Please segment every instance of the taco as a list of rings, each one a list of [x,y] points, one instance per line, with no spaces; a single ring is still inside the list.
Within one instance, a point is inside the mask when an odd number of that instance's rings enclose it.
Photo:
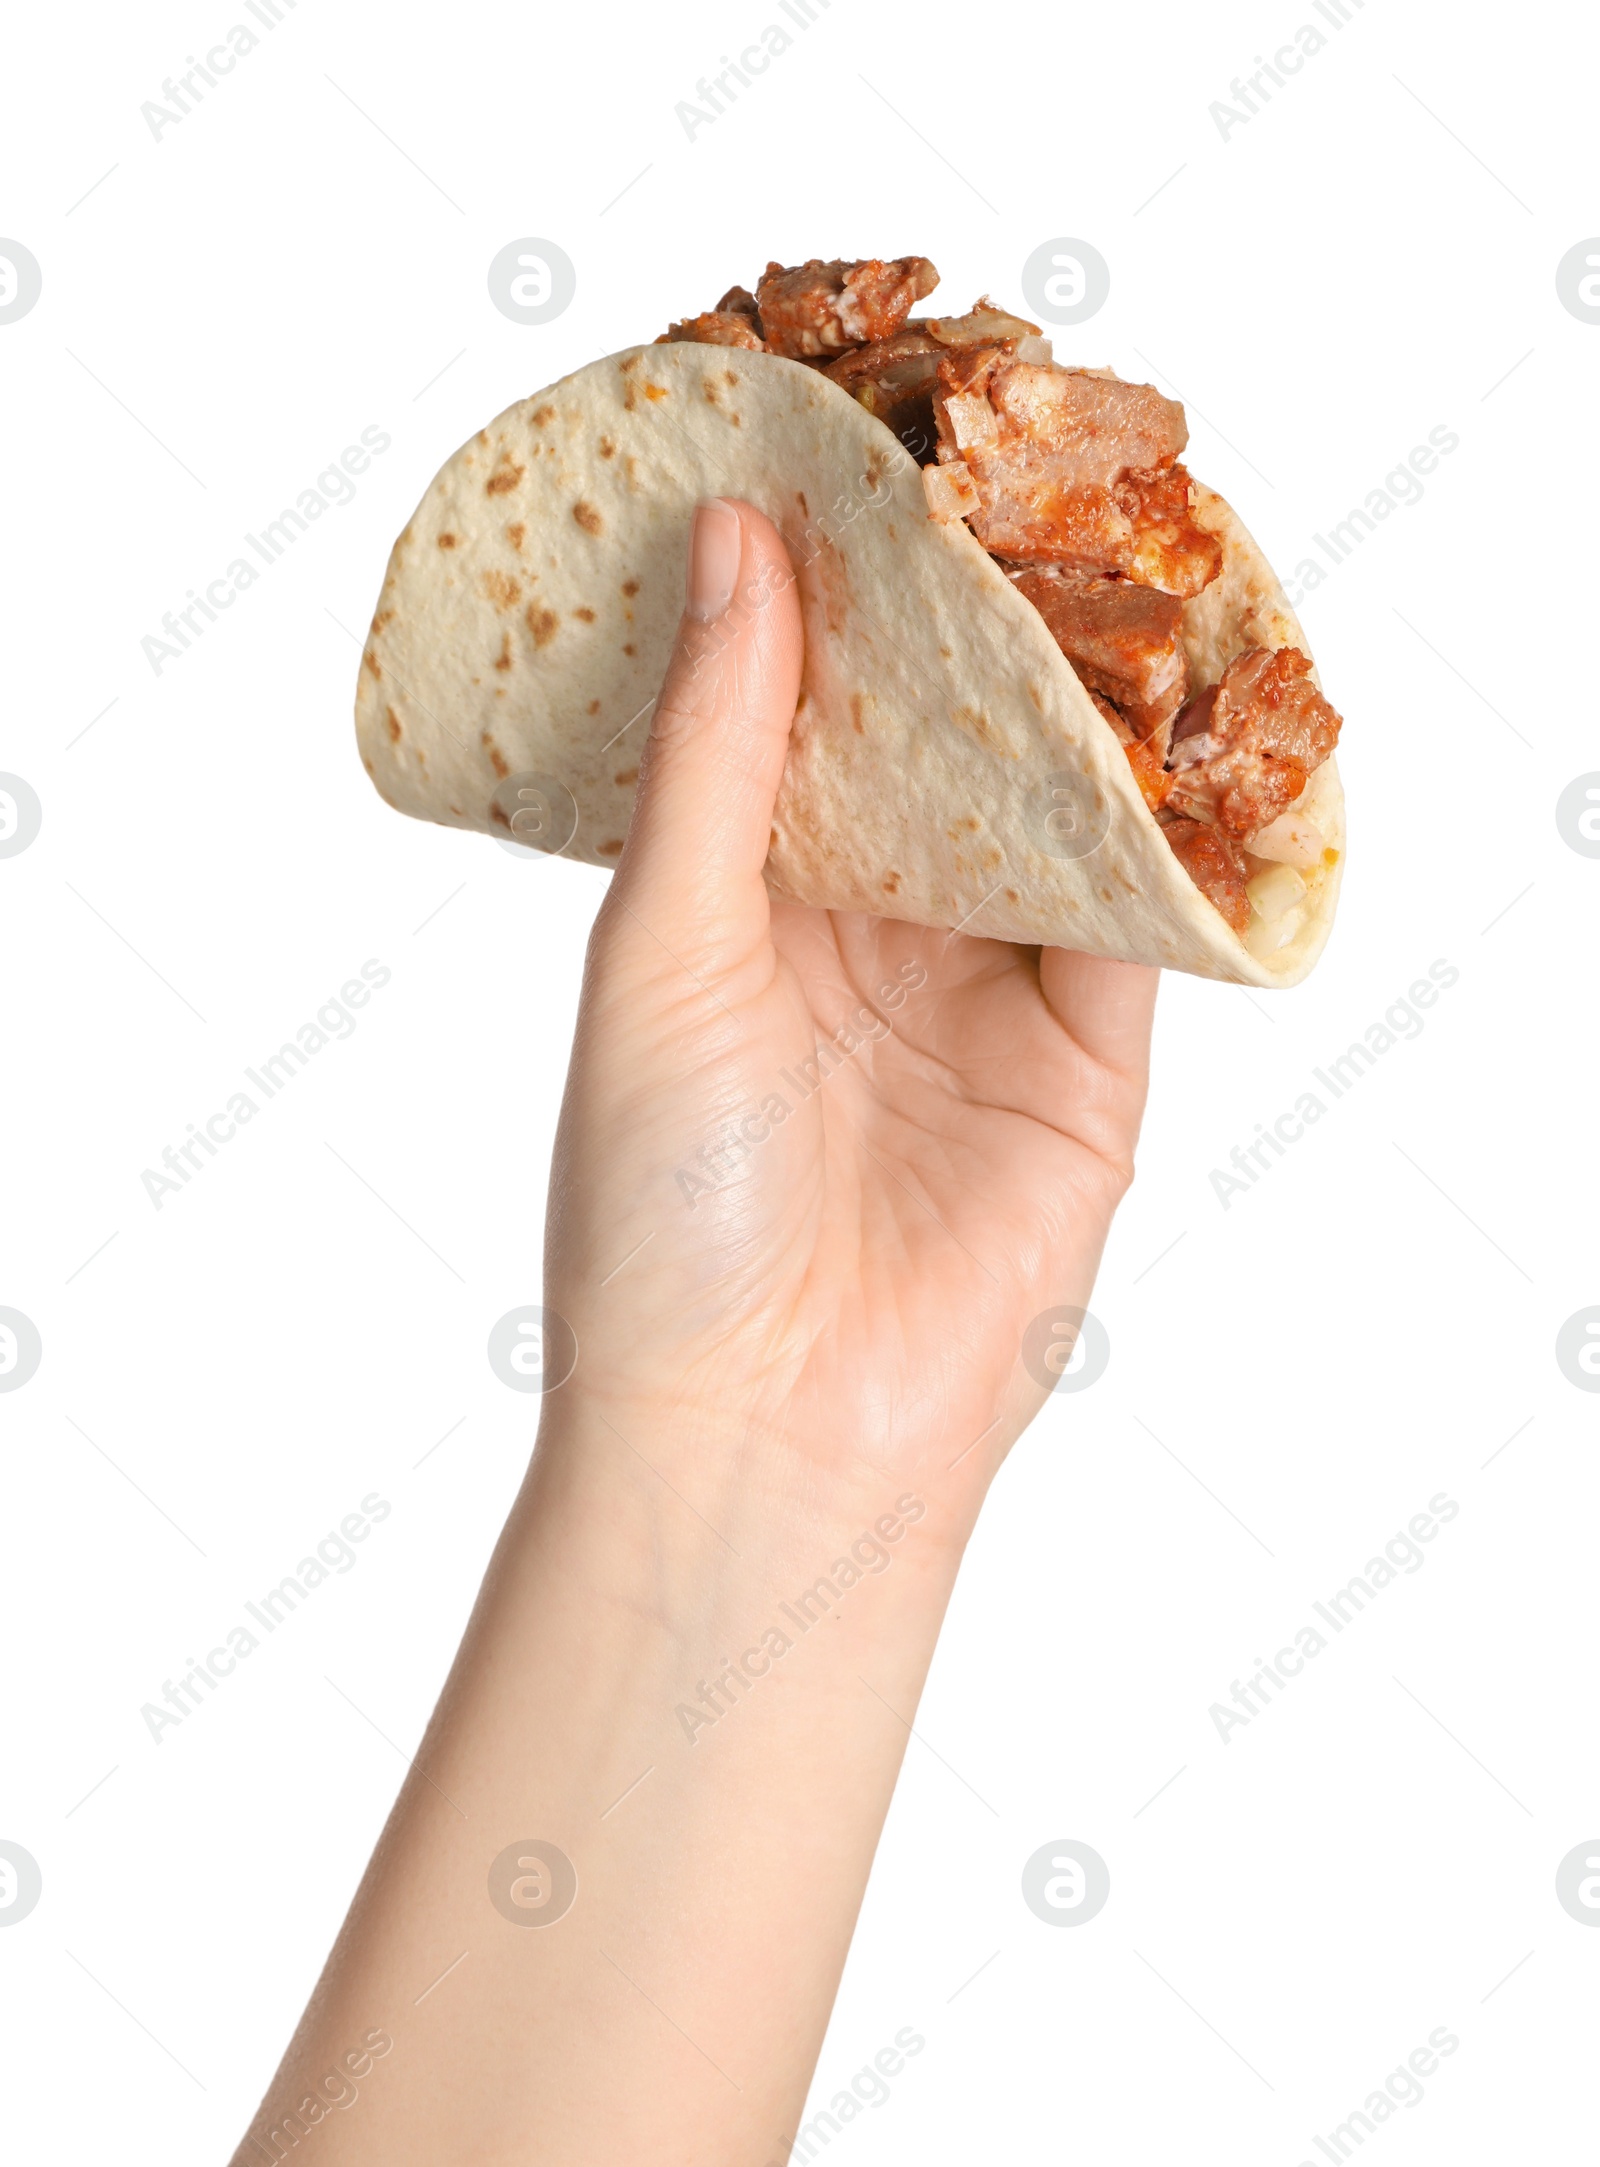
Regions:
[[[363,760],[382,797],[403,812],[609,866],[622,851],[649,713],[677,633],[689,522],[701,496],[743,497],[782,531],[799,586],[807,642],[803,684],[766,867],[770,889],[804,903],[1117,957],[1268,988],[1303,979],[1327,941],[1343,866],[1344,806],[1333,754],[1341,720],[1322,695],[1303,633],[1265,559],[1226,502],[1186,473],[1184,409],[1152,387],[1055,360],[1038,327],[983,300],[961,317],[912,316],[937,274],[914,258],[778,266],[654,342],[594,363],[505,411],[446,462],[394,547],[361,666],[356,725]]]

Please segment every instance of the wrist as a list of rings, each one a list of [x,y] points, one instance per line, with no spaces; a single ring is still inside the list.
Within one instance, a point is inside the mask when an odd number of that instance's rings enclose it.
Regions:
[[[540,1513],[558,1519],[600,1570],[637,1568],[645,1554],[707,1590],[781,1584],[841,1559],[854,1560],[856,1571],[876,1576],[900,1557],[916,1562],[911,1578],[941,1587],[941,1605],[960,1565],[976,1510],[968,1488],[877,1466],[856,1454],[824,1471],[779,1429],[695,1407],[633,1403],[624,1410],[591,1394],[565,1390],[545,1407],[526,1495],[540,1499]]]

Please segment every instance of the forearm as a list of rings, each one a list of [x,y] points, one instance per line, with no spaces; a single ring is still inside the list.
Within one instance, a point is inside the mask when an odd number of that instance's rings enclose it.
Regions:
[[[625,1441],[580,1400],[557,1412],[503,1535],[448,1686],[312,2006],[251,2133],[259,2141],[375,2026],[395,2040],[352,2110],[330,2112],[310,2140],[330,2161],[471,2159],[537,2163],[657,2160],[761,2166],[793,2136],[966,1531],[912,1482],[866,1476],[823,1511],[773,1477],[738,1438],[684,1435],[682,1422]],[[491,1902],[491,1862],[530,1841],[558,1847],[576,1870],[577,1898],[555,1924],[538,1925],[562,1900],[540,1903],[541,1868],[502,1867]]]

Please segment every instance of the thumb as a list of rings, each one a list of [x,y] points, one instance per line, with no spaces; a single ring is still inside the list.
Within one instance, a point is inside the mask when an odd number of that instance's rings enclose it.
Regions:
[[[704,950],[721,946],[730,935],[747,944],[752,926],[767,924],[762,872],[800,684],[804,637],[796,584],[782,539],[769,519],[749,505],[711,497],[696,507],[689,545],[686,607],[644,752],[634,816],[615,882],[621,897],[642,919]]]

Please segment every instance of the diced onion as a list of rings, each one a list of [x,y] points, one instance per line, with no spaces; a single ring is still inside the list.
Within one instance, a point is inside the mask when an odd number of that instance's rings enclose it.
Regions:
[[[1246,892],[1253,910],[1259,918],[1268,922],[1280,919],[1304,898],[1307,884],[1295,867],[1278,862],[1246,882]]]
[[[1269,919],[1253,915],[1249,926],[1244,935],[1244,943],[1249,953],[1258,961],[1265,961],[1291,942],[1300,929],[1304,918],[1303,909],[1295,908],[1278,917]]]
[[[1302,815],[1290,809],[1249,839],[1244,847],[1253,856],[1303,870],[1311,870],[1323,863],[1327,846],[1324,836]]]
[[[998,435],[997,419],[987,399],[976,393],[950,394],[944,401],[944,409],[959,448],[965,450],[975,445],[980,446],[995,443]]]
[[[1048,338],[1036,335],[1029,335],[1018,340],[1016,350],[1016,357],[1019,362],[1048,366],[1053,365],[1053,342]]]
[[[963,461],[927,465],[921,470],[928,511],[934,519],[946,522],[957,520],[979,508],[979,498],[969,470]]]

